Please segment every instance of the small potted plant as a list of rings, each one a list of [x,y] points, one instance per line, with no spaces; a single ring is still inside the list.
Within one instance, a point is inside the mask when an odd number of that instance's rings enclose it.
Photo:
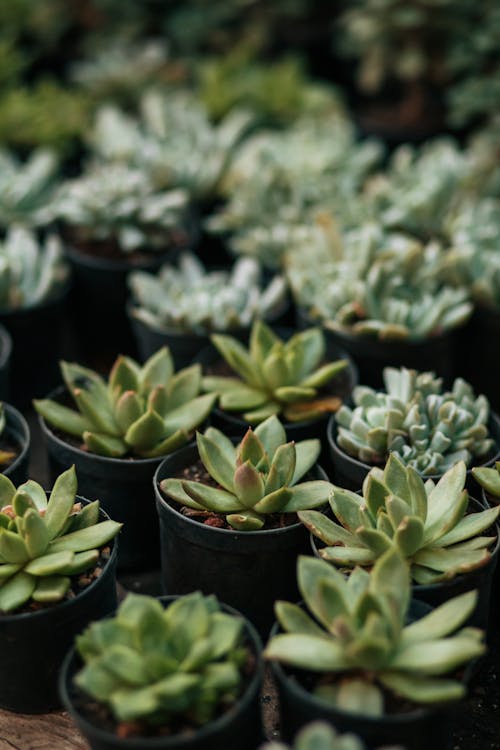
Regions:
[[[8,404],[0,402],[0,471],[16,485],[23,483],[28,479],[28,470],[31,442],[29,426],[22,414],[16,409]]]
[[[189,447],[175,453],[161,464],[155,476],[155,483],[162,549],[162,580],[166,593],[185,593],[197,586],[204,592],[212,592],[246,614],[263,633],[271,625],[273,601],[286,592],[295,593],[295,581],[290,573],[298,553],[307,549],[307,539],[296,516],[297,510],[324,506],[332,489],[323,471],[316,465],[321,443],[316,439],[288,443],[284,427],[273,415],[253,430],[249,429],[242,441],[237,444],[212,426],[203,434],[197,432],[197,447]]]
[[[409,568],[395,547],[391,547],[376,562],[371,573],[357,567],[347,578],[324,561],[300,556],[297,567],[299,587],[304,600],[304,607],[282,601],[276,603],[276,613],[281,631],[275,626],[265,651],[279,688],[283,736],[288,739],[304,724],[314,719],[326,719],[340,731],[354,731],[371,747],[383,744],[402,744],[410,750],[441,749],[447,746],[449,730],[447,705],[462,698],[467,691],[459,669],[484,653],[483,632],[473,628],[461,627],[475,607],[476,593],[472,590],[448,601],[432,611],[417,602],[411,605]]]
[[[254,750],[261,738],[259,695],[263,674],[260,640],[250,623],[229,607],[219,603],[214,596],[204,596],[197,591],[182,597],[165,597],[159,601],[151,597],[129,594],[112,617],[92,624],[76,640],[76,650],[69,653],[61,674],[61,691],[64,703],[93,750],[108,750],[115,748],[219,750],[223,747],[229,750]]]
[[[90,502],[76,495],[77,481],[75,470],[71,467],[57,478],[49,497],[40,485],[31,480],[16,488],[9,478],[0,474],[0,634],[4,647],[0,659],[3,678],[0,688],[0,705],[9,710],[34,713],[45,712],[58,706],[57,672],[75,635],[92,620],[103,616],[116,606],[116,584],[115,580],[116,546],[112,542],[122,525],[110,519],[100,510],[98,501]]]
[[[144,360],[164,344],[168,345],[178,368],[190,364],[201,349],[209,345],[209,335],[214,332],[229,332],[241,338],[248,337],[250,325],[256,318],[275,319],[284,311],[287,305],[286,283],[283,277],[277,276],[267,285],[263,285],[261,269],[255,259],[241,258],[228,270],[206,271],[200,260],[190,253],[183,253],[179,260],[178,267],[164,265],[157,275],[139,271],[133,272],[128,279],[133,297],[128,309],[140,354]]]
[[[364,744],[353,734],[339,734],[334,728],[324,721],[316,721],[310,723],[297,734],[291,746],[278,741],[268,742],[263,745],[259,750],[364,750]]]
[[[82,493],[91,494],[98,489],[103,507],[113,517],[125,524],[120,547],[119,566],[125,568],[154,566],[159,557],[158,522],[154,504],[152,477],[164,456],[189,443],[196,428],[203,424],[210,413],[215,400],[213,395],[200,395],[201,367],[195,365],[175,373],[169,350],[165,346],[142,365],[127,357],[119,356],[112,367],[107,380],[94,371],[76,364],[61,362],[61,371],[66,386],[55,391],[49,398],[35,401],[34,405],[41,418],[42,430],[46,439],[53,475],[72,464],[76,464]],[[68,407],[73,400],[78,410]]]
[[[318,551],[319,556],[342,569],[349,569],[356,565],[370,568],[386,550],[394,545],[409,564],[413,582],[417,585],[415,596],[434,605],[464,590],[478,589],[478,603],[474,621],[486,629],[488,621],[490,590],[500,548],[499,528],[497,523],[500,507],[485,510],[478,501],[471,501],[465,488],[466,466],[462,460],[450,468],[436,484],[431,480],[426,481],[410,466],[406,465],[392,452],[384,468],[373,468],[365,479],[362,495],[335,486],[330,501],[334,520],[314,511],[299,512],[299,518],[324,545]]]
[[[469,476],[471,466],[479,463],[492,464],[500,450],[500,423],[496,414],[490,412],[489,403],[484,395],[476,396],[470,385],[461,378],[454,380],[451,390],[444,390],[442,380],[430,372],[419,373],[415,370],[384,368],[383,375],[385,388],[379,391],[366,386],[355,387],[352,396],[353,406],[342,406],[328,425],[327,433],[337,484],[359,491],[365,477],[372,466],[382,466],[393,451],[406,463],[416,469],[422,476],[437,478],[461,459],[467,464]]]

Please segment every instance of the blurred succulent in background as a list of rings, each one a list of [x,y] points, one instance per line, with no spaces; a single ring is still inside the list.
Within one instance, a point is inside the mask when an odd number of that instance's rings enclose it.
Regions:
[[[465,489],[466,469],[465,463],[460,461],[447,471],[436,484],[431,480],[424,481],[413,468],[406,466],[393,452],[382,470],[376,466],[369,472],[363,484],[363,495],[335,487],[330,499],[334,520],[316,511],[300,511],[299,517],[306,527],[326,545],[319,550],[320,557],[344,569],[359,565],[363,567],[371,566],[390,548],[395,547],[411,566],[411,576],[416,583],[424,585],[451,579],[486,565],[491,559],[489,548],[497,541],[497,529],[483,536],[495,523],[500,512],[500,507],[467,514],[469,498]]]
[[[49,236],[42,244],[31,231],[19,226],[14,226],[7,233],[5,240],[0,241],[0,309],[7,310],[36,306],[50,299],[60,291],[69,277],[69,268],[63,257],[62,244],[57,236]]]
[[[201,369],[199,365],[193,365],[174,374],[173,362],[168,349],[164,346],[141,366],[131,358],[121,355],[116,359],[107,381],[94,371],[76,364],[61,362],[61,370],[66,386],[77,407],[76,411],[56,401],[48,399],[33,401],[35,409],[51,426],[83,441],[85,450],[104,456],[117,457],[128,455],[145,458],[166,455],[189,442],[192,432],[204,422],[211,410],[215,400],[213,395],[200,395]]]
[[[481,485],[486,492],[494,498],[500,500],[500,461],[496,461],[495,468],[481,467],[475,467],[472,469],[472,473],[477,482]]]
[[[32,479],[16,488],[5,475],[0,474],[0,612],[11,612],[30,601],[42,604],[49,604],[63,600],[69,591],[72,577],[94,568],[98,562],[101,548],[117,535],[122,524],[109,520],[99,522],[99,501],[83,506],[76,501],[77,479],[73,466],[57,478],[48,500],[45,490]]]
[[[461,459],[469,466],[473,459],[488,455],[494,443],[488,431],[489,404],[484,394],[476,397],[470,385],[460,378],[455,379],[451,390],[443,391],[441,379],[434,377],[434,373],[418,373],[414,370],[385,368],[383,372],[385,392],[362,386],[355,387],[352,396],[354,408],[343,405],[336,414],[338,429],[337,443],[345,452],[366,463],[377,464],[385,462],[391,452],[397,453],[404,463],[424,475],[442,474]]]
[[[292,746],[277,741],[265,743],[259,750],[364,750],[364,745],[354,734],[338,734],[334,728],[325,722],[317,721],[309,724],[302,729],[296,736]]]
[[[165,330],[172,329],[202,334],[250,326],[256,318],[273,318],[283,310],[286,304],[286,281],[281,277],[275,277],[264,289],[261,285],[261,271],[257,261],[247,258],[239,259],[230,271],[206,271],[200,260],[190,253],[183,253],[179,259],[178,268],[168,265],[163,266],[158,275],[137,271],[130,274],[129,284],[133,294],[132,315],[149,326]]]
[[[55,190],[58,167],[58,161],[53,151],[42,149],[36,149],[25,162],[20,161],[13,153],[7,150],[0,150],[0,224],[4,229],[14,224],[18,224],[30,227],[35,227],[48,223],[50,218],[48,209]]]
[[[243,439],[237,446],[219,430],[209,427],[203,435],[197,432],[197,444],[201,460],[211,478],[217,483],[217,487],[200,482],[173,478],[168,478],[159,483],[163,492],[181,505],[199,511],[208,510],[225,515],[227,523],[233,528],[243,531],[259,530],[264,527],[267,515],[292,513],[309,508],[316,508],[325,504],[333,488],[329,482],[321,480],[299,482],[316,463],[321,447],[318,439],[305,440],[297,443],[287,441],[285,431],[278,418],[273,416],[261,423],[254,431],[250,428]]]
[[[321,389],[330,384],[349,364],[344,358],[333,362],[325,362],[326,348],[324,336],[320,329],[312,328],[293,335],[289,340],[283,341],[262,321],[258,320],[253,323],[248,350],[236,339],[227,335],[213,334],[210,339],[222,357],[234,372],[234,376],[207,375],[203,377],[202,386],[204,390],[218,395],[220,408],[232,412],[239,412],[248,423],[257,424],[272,415],[282,414],[287,421],[295,422],[310,419],[316,419],[339,408],[341,401],[339,396],[321,394]]]
[[[149,596],[129,594],[121,604],[114,617],[92,623],[76,640],[76,648],[85,665],[74,677],[76,685],[88,695],[109,708],[116,722],[135,722],[139,724],[138,734],[143,726],[166,725],[179,716],[197,726],[202,726],[230,707],[240,695],[248,652],[243,631],[243,618],[223,612],[215,596],[203,596],[199,591],[178,598],[164,610],[160,602]]]
[[[297,578],[300,591],[305,602],[305,608],[285,602],[277,602],[275,606],[277,618],[284,632],[272,637],[265,651],[266,656],[294,669],[319,673],[313,695],[343,711],[370,716],[380,716],[387,712],[386,699],[387,691],[418,705],[457,700],[465,695],[466,685],[455,678],[456,669],[484,653],[483,632],[474,628],[460,628],[474,609],[478,592],[471,591],[449,600],[411,624],[407,624],[411,592],[408,567],[395,548],[390,548],[376,561],[370,574],[358,567],[347,577],[324,561],[308,557],[299,557]]]
[[[13,451],[8,449],[0,449],[0,469],[5,468],[15,459],[17,454]],[[2,437],[6,437],[5,433],[6,427],[6,417],[5,413],[4,404],[0,401],[0,440]]]
[[[183,189],[161,190],[155,188],[147,176],[140,170],[118,163],[94,165],[79,177],[62,184],[51,206],[52,217],[62,222],[69,234],[70,239],[80,245],[103,242],[112,244],[113,248],[127,254],[137,250],[148,252],[164,252],[172,247],[188,245],[187,229],[188,195]]]

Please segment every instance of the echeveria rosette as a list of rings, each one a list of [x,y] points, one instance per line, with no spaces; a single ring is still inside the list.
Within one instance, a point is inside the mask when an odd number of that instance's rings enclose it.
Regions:
[[[51,604],[63,600],[71,585],[71,578],[95,567],[99,559],[100,549],[114,538],[123,525],[112,520],[99,521],[99,501],[83,506],[75,502],[77,486],[76,470],[72,466],[58,477],[48,500],[45,490],[37,483],[30,480],[16,488],[7,476],[0,474],[0,612],[12,612],[30,601],[42,604]]]
[[[295,513],[300,509],[316,508],[325,504],[333,488],[329,481],[315,480],[298,483],[315,464],[320,452],[320,441],[315,439],[286,443],[286,433],[278,418],[273,416],[261,423],[255,430],[249,429],[241,442],[237,446],[219,430],[209,427],[203,435],[197,432],[197,443],[200,457],[206,469],[219,487],[213,487],[199,482],[168,477],[159,485],[165,494],[182,505],[197,510],[207,510],[224,514],[229,525],[234,529],[247,531],[263,529],[267,514],[282,513]]]
[[[451,675],[461,666],[484,653],[483,632],[477,628],[461,627],[473,611],[477,600],[477,592],[471,591],[449,600],[415,622],[407,624],[411,588],[408,567],[395,548],[390,548],[378,559],[370,573],[357,566],[348,577],[325,562],[311,557],[300,557],[298,563],[298,585],[306,607],[280,601],[275,606],[277,618],[284,633],[271,637],[265,652],[266,657],[294,668],[331,675],[332,680],[322,680],[313,695],[345,711],[370,716],[382,716],[385,710],[384,692],[388,691],[417,704],[432,704],[461,699],[465,693],[465,685]]]
[[[240,413],[243,419],[252,424],[257,424],[272,415],[281,415],[290,422],[319,418],[326,413],[336,411],[342,402],[338,396],[323,396],[318,392],[330,383],[349,363],[344,359],[322,364],[326,351],[324,335],[319,328],[312,328],[293,335],[288,341],[283,341],[263,322],[259,320],[253,323],[248,349],[234,338],[227,335],[213,334],[211,340],[223,358],[238,377],[230,377],[211,375],[203,377],[202,386],[204,390],[218,394],[220,409]]]
[[[269,742],[261,746],[260,750],[364,750],[364,746],[360,739],[351,733],[347,734],[338,734],[336,730],[326,722],[320,721],[314,721],[303,728],[296,736],[292,746],[279,742]]]
[[[472,473],[475,479],[487,493],[497,499],[500,499],[500,461],[495,462],[495,468],[485,467],[475,467],[472,469]]]
[[[61,362],[61,371],[68,390],[76,404],[78,411],[50,399],[34,400],[35,408],[48,424],[70,435],[81,439],[86,450],[106,457],[120,457],[129,454],[144,458],[158,457],[170,453],[188,442],[194,430],[202,424],[208,416],[216,399],[214,394],[199,395],[201,387],[201,366],[194,365],[174,373],[174,366],[168,347],[162,347],[141,366],[129,357],[121,355],[116,359],[107,381],[96,372],[76,364]]]
[[[314,511],[299,512],[299,519],[326,545],[318,551],[322,558],[343,569],[348,569],[358,565],[369,568],[389,549],[395,547],[410,565],[413,582],[424,585],[450,579],[477,569],[487,564],[492,557],[489,549],[497,539],[497,534],[483,534],[494,525],[500,512],[500,507],[467,514],[469,498],[465,489],[466,469],[464,462],[460,462],[446,472],[436,485],[432,480],[424,481],[414,468],[404,465],[396,454],[391,454],[383,470],[374,466],[363,482],[363,496],[335,486],[330,499],[334,520]]]
[[[142,727],[165,725],[178,717],[200,727],[231,706],[236,700],[241,690],[243,665],[247,656],[243,633],[244,622],[242,618],[222,611],[216,597],[194,592],[179,598],[164,609],[159,601],[149,596],[129,594],[119,607],[114,617],[92,623],[76,640],[76,648],[85,665],[74,677],[77,686],[95,700],[108,707],[117,723],[136,722]]]

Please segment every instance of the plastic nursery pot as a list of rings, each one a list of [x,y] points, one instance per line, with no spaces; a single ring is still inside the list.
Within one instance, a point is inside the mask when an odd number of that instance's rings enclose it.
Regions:
[[[12,353],[10,363],[10,401],[21,408],[27,405],[33,397],[40,397],[56,385],[59,380],[58,362],[61,357],[62,346],[66,323],[65,308],[71,281],[68,281],[53,298],[38,305],[12,310],[0,309],[0,323],[4,325],[12,338]]]
[[[391,340],[383,341],[374,337],[353,335],[347,332],[334,331],[322,326],[328,341],[345,350],[354,360],[359,369],[360,383],[377,388],[383,387],[382,371],[386,367],[405,367],[423,371],[433,371],[447,381],[451,380],[453,373],[453,357],[456,331],[449,331],[419,341],[401,340]],[[297,324],[301,329],[315,325],[321,325],[321,322],[310,317],[302,310],[297,313]]]
[[[410,712],[386,715],[382,717],[368,717],[361,714],[345,712],[314,696],[289,672],[277,662],[271,661],[271,669],[278,688],[281,722],[281,734],[286,741],[290,741],[300,728],[311,721],[320,719],[333,725],[340,733],[352,732],[358,735],[370,749],[386,745],[395,745],[403,747],[407,750],[444,750],[450,746],[452,717],[456,710],[456,704],[430,708],[418,708]],[[412,601],[410,608],[410,620],[424,616],[429,608],[419,602]],[[278,633],[279,627],[276,622],[271,632],[271,636]]]
[[[57,683],[59,670],[66,654],[73,643],[74,639],[90,622],[103,617],[115,609],[117,605],[115,572],[118,545],[116,539],[109,543],[112,549],[110,557],[98,578],[74,597],[47,608],[28,613],[0,615],[0,642],[2,646],[0,657],[0,707],[12,711],[26,713],[44,713],[61,706]],[[77,496],[78,501],[89,503],[83,497]],[[101,510],[102,521],[109,517]]]
[[[183,448],[166,458],[155,473],[154,482],[160,525],[162,585],[167,594],[184,594],[199,588],[204,594],[214,593],[218,598],[236,608],[252,621],[262,635],[266,635],[274,619],[273,606],[277,599],[293,599],[298,597],[295,574],[297,555],[307,552],[308,536],[306,529],[300,522],[282,528],[256,531],[238,531],[207,526],[182,514],[179,505],[165,496],[158,486],[162,480],[176,475],[200,459],[196,445]],[[326,474],[316,465],[317,478],[326,479]]]
[[[120,546],[118,558],[118,569],[132,571],[154,568],[158,565],[160,555],[158,527],[158,519],[155,507],[152,478],[163,457],[146,459],[110,458],[87,452],[65,441],[63,437],[59,437],[40,416],[39,420],[48,450],[50,471],[52,482],[62,472],[74,464],[78,478],[79,491],[85,496],[99,499],[104,510],[115,520],[124,524],[120,536]],[[59,402],[66,391],[65,387],[60,387],[47,396]]]
[[[73,684],[73,677],[83,664],[73,648],[67,655],[60,673],[60,691],[63,704],[88,742],[92,750],[255,750],[263,739],[262,735],[259,696],[263,678],[263,669],[261,641],[251,623],[245,620],[245,631],[249,645],[255,656],[255,671],[245,691],[230,709],[220,716],[192,732],[161,737],[138,737],[120,738],[107,729],[99,728],[82,709],[81,693]],[[163,605],[167,606],[178,597],[170,596],[159,598]],[[223,611],[235,615],[241,614],[228,606],[221,604]]]
[[[7,399],[9,394],[9,378],[12,349],[12,340],[6,328],[2,325],[0,325],[0,400]]]
[[[500,359],[498,355],[498,343],[500,339],[500,310],[483,307],[477,307],[465,327],[460,330],[460,335],[456,350],[456,371],[471,383],[477,392],[484,393],[489,399],[494,409],[500,410]],[[468,352],[473,356],[463,356]]]
[[[8,404],[4,404],[4,409],[6,420],[6,425],[5,429],[7,441],[13,443],[18,452],[17,456],[11,464],[4,469],[2,473],[10,478],[13,483],[17,486],[28,480],[28,469],[30,454],[30,433],[28,425],[22,414],[16,409]]]
[[[337,423],[333,414],[328,423],[326,432],[332,468],[333,481],[338,486],[355,491],[360,490],[366,476],[373,467],[373,465],[363,462],[344,451],[337,443]],[[476,466],[492,466],[500,457],[500,417],[492,411],[488,423],[489,431],[495,446],[484,463],[480,458]],[[477,487],[473,479],[471,466],[467,471],[466,487],[470,491],[475,491]],[[436,481],[440,479],[439,475],[431,475],[424,478],[430,478]]]

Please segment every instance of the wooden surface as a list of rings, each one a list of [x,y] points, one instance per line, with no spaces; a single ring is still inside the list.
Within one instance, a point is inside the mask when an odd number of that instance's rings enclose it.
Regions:
[[[64,712],[58,712],[42,715],[32,715],[16,714],[0,710],[0,750],[88,750],[89,747],[76,729],[68,714]]]

